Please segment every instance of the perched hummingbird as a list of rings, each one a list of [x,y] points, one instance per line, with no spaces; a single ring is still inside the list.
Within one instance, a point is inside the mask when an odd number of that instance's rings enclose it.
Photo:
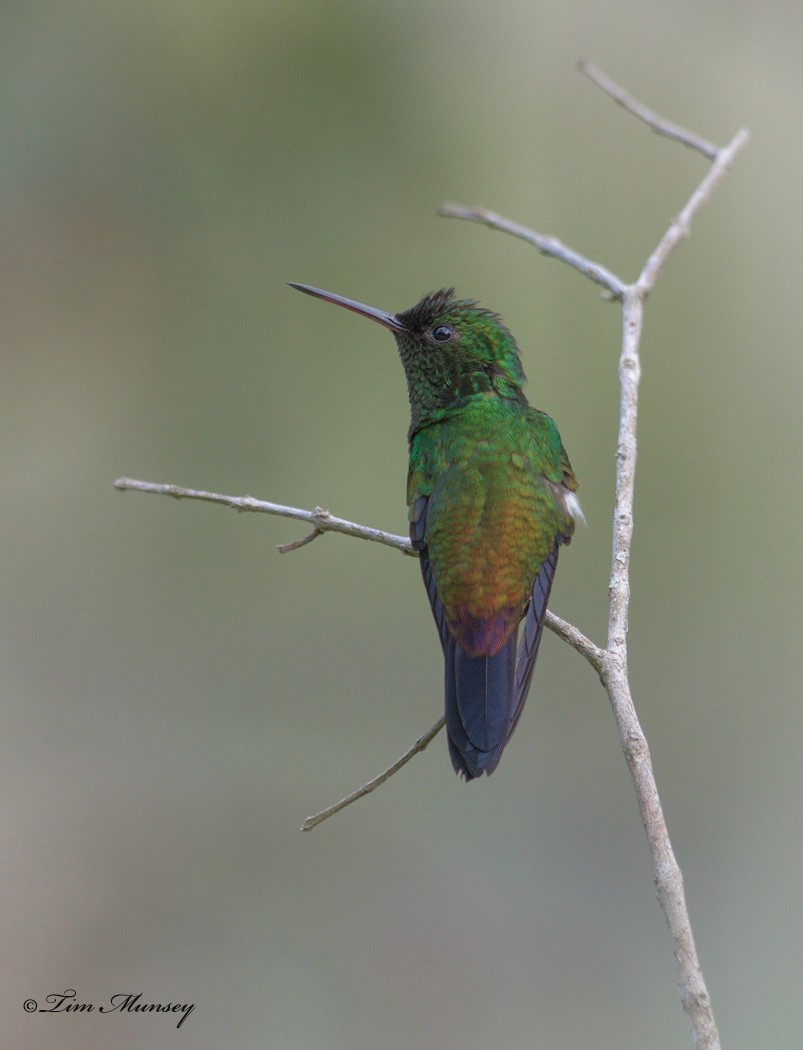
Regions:
[[[582,520],[576,480],[553,419],[529,405],[523,393],[525,379],[515,341],[497,314],[470,300],[457,300],[453,288],[434,292],[405,312],[392,314],[307,285],[291,283],[294,288],[377,321],[393,333],[406,375],[411,412],[407,497],[412,545],[416,551],[445,657],[445,703],[449,750],[455,772],[469,780],[494,771],[518,722],[530,685],[561,543],[569,543],[577,520]],[[524,617],[525,623],[518,643],[518,626]]]

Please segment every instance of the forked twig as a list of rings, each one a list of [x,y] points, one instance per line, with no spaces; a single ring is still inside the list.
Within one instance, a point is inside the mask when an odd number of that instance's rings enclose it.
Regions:
[[[680,996],[697,1050],[720,1050],[720,1040],[695,947],[680,869],[674,855],[654,776],[649,749],[632,700],[628,671],[627,634],[630,593],[629,565],[633,526],[633,502],[636,456],[636,432],[640,362],[639,353],[644,304],[671,252],[690,231],[692,218],[724,176],[737,153],[747,142],[748,132],[742,128],[723,149],[649,111],[590,63],[582,62],[580,70],[620,104],[656,131],[697,150],[714,163],[646,262],[636,282],[628,283],[557,241],[481,208],[468,209],[450,203],[440,213],[482,223],[531,242],[541,253],[554,256],[607,289],[611,297],[621,301],[623,310],[622,347],[619,364],[620,394],[620,422],[616,461],[616,486],[607,643],[597,667],[611,703],[624,752],[637,795],[642,821],[650,845],[657,896],[670,930],[677,965]]]

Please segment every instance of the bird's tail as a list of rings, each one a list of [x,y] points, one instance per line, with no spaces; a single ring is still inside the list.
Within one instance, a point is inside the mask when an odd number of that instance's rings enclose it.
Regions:
[[[505,746],[516,727],[527,696],[538,651],[550,592],[556,569],[559,548],[557,544],[543,565],[533,587],[517,651],[517,631],[513,632],[503,647],[494,655],[469,656],[456,638],[447,632],[442,632],[445,658],[445,694],[446,720],[450,757],[456,772],[468,780],[492,773],[498,764]]]
[[[494,655],[468,656],[455,638],[449,636],[445,654],[446,678],[445,684],[446,720],[450,757],[456,772],[468,780],[493,772],[499,761],[508,738],[514,711],[517,637],[515,631],[502,649]]]

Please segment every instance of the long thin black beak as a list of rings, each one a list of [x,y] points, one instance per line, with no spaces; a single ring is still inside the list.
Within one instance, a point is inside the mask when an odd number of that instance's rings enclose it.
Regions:
[[[293,282],[288,282],[290,286],[309,295],[343,307],[351,311],[375,321],[394,332],[403,332],[407,330],[394,314],[374,308],[356,301],[310,286]]]

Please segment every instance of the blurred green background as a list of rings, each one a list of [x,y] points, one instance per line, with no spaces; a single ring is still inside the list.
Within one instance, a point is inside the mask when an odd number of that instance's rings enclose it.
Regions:
[[[551,0],[423,3],[359,0],[5,0],[0,11],[2,614],[2,1026],[5,1045],[21,1048],[368,1048],[687,1048],[667,930],[654,898],[649,855],[608,703],[589,667],[554,636],[546,636],[527,711],[497,775],[468,787],[452,775],[443,737],[380,791],[307,836],[299,822],[381,770],[436,718],[441,707],[441,654],[415,563],[387,550],[332,535],[283,558],[274,548],[305,533],[291,522],[112,490],[119,474],[308,506],[404,532],[407,405],[402,372],[387,333],[288,290],[285,280],[306,281],[396,311],[446,283],[500,311],[521,343],[531,401],[556,417],[578,474],[589,524],[562,558],[552,608],[604,640],[616,426],[619,311],[578,275],[506,236],[434,216],[444,198],[485,205],[561,238],[630,279],[707,169],[701,157],[648,132],[573,70],[586,54],[653,108],[723,144],[745,123],[753,140],[669,264],[646,312],[631,634],[634,693],[649,742],[725,1047],[797,1050],[803,1045],[801,906],[800,518],[800,220],[803,8],[793,3]],[[122,991],[197,1006],[179,1033],[167,1016],[25,1015],[21,1003],[69,988],[98,1006]]]

